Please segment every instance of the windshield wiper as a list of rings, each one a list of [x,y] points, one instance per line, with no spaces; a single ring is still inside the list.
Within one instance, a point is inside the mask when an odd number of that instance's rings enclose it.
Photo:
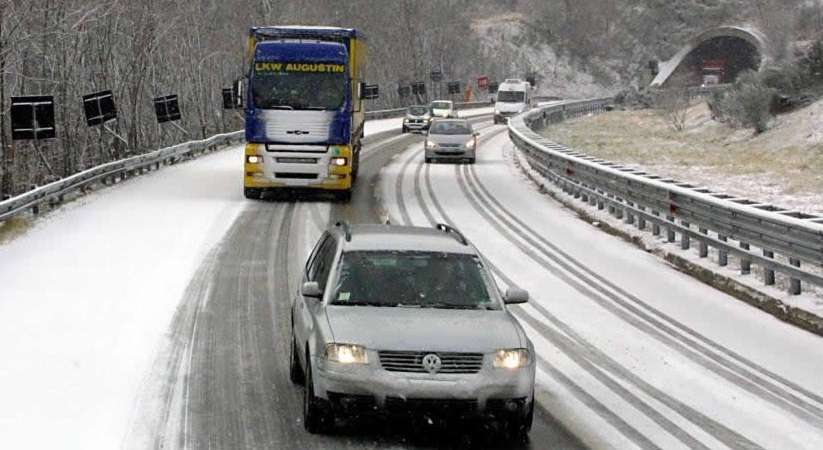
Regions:
[[[331,305],[348,306],[363,306],[386,307],[395,307],[399,305],[395,304],[376,302],[332,302]]]
[[[481,309],[486,310],[491,309],[486,305],[462,305],[458,304],[438,303],[434,303],[425,306],[437,309]]]

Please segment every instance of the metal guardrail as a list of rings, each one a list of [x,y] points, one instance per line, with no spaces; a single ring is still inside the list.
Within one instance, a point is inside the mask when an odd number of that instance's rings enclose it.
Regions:
[[[741,274],[751,274],[753,264],[763,268],[763,279],[766,285],[776,285],[775,272],[788,277],[788,292],[793,295],[801,294],[801,281],[818,286],[823,286],[823,230],[823,217],[798,212],[713,191],[709,189],[657,176],[592,157],[550,141],[536,132],[549,125],[575,116],[598,113],[606,110],[612,99],[606,98],[543,107],[513,118],[509,123],[510,137],[538,173],[581,201],[611,213],[626,223],[659,236],[665,229],[667,242],[676,242],[679,235],[680,247],[685,250],[697,243],[701,259],[708,257],[710,248],[715,249],[719,266],[727,266],[729,254],[738,257]]]
[[[62,203],[66,194],[79,190],[84,191],[94,183],[113,184],[121,180],[153,170],[157,170],[162,166],[174,164],[182,159],[191,158],[227,145],[243,142],[245,136],[243,130],[231,133],[216,135],[204,140],[192,141],[151,152],[97,166],[0,202],[0,222],[4,221],[30,210],[34,214],[38,214],[42,205],[46,204],[52,206]],[[405,113],[406,108],[366,112],[366,119],[373,120],[400,116]],[[488,105],[487,102],[456,103],[460,108],[469,108]]]

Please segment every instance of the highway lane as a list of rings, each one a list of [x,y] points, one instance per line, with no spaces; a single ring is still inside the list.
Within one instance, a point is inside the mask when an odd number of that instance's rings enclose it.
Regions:
[[[379,173],[394,157],[422,139],[417,136],[399,136],[395,133],[380,133],[366,140],[361,168],[361,176],[350,204],[329,203],[321,200],[290,202],[267,201],[249,202],[221,243],[206,259],[191,282],[170,330],[169,348],[162,352],[149,379],[159,392],[152,401],[141,404],[143,417],[151,417],[155,448],[399,448],[472,446],[487,447],[498,434],[477,424],[457,427],[427,427],[423,429],[382,421],[355,420],[342,422],[337,432],[329,436],[317,436],[306,433],[301,424],[302,390],[288,381],[289,304],[308,252],[323,228],[342,218],[354,222],[383,222],[387,216],[380,203]],[[545,408],[538,408],[531,440],[523,448],[580,448],[580,443]],[[483,127],[488,119],[472,119]]]
[[[514,310],[537,345],[539,365],[538,401],[586,444],[595,447],[676,448],[819,448],[823,434],[823,384],[815,376],[823,362],[818,358],[802,358],[804,368],[799,371],[797,355],[814,355],[821,339],[778,322],[679,273],[646,254],[585,224],[524,181],[517,167],[518,159],[501,126],[484,131],[476,165],[422,164],[422,146],[412,146],[383,172],[384,199],[393,222],[421,225],[443,222],[458,226],[492,262],[502,285],[517,283],[535,294],[532,303]]]

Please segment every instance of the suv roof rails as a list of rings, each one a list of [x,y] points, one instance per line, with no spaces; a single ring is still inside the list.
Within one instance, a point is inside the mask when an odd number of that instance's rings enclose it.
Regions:
[[[344,220],[342,221],[338,221],[335,225],[335,227],[342,227],[344,232],[345,240],[348,242],[352,241],[351,240],[351,228],[348,222]]]
[[[468,246],[468,240],[464,237],[462,233],[455,228],[443,223],[439,223],[434,227],[438,230],[454,235],[455,239],[464,246]]]

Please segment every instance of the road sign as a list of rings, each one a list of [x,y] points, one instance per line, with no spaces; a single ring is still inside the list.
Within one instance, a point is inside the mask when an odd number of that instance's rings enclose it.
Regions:
[[[402,86],[398,86],[398,96],[402,98],[406,98],[412,94],[412,90],[411,86],[404,86],[400,85]]]
[[[488,88],[489,78],[486,76],[482,76],[477,78],[477,87],[480,89],[486,89]]]
[[[426,86],[424,82],[413,82],[411,88],[412,86],[412,93],[415,95],[425,95],[426,93]]]
[[[536,86],[537,74],[534,72],[530,72],[526,74],[526,81],[532,86],[530,87],[534,87]]]
[[[488,89],[490,93],[496,93],[499,87],[499,83],[496,81],[490,81],[488,85]]]
[[[443,76],[442,71],[438,70],[435,70],[431,72],[430,76],[432,81],[435,82],[441,82],[443,78]]]
[[[162,124],[163,123],[176,121],[181,119],[181,112],[179,106],[177,95],[170,95],[168,96],[158,97],[154,99],[155,111],[158,123]]]
[[[82,96],[83,102],[83,106],[87,124],[90,127],[104,124],[117,118],[117,112],[112,91],[108,90]]]
[[[448,93],[451,94],[457,94],[461,93],[461,83],[458,81],[453,81],[448,83]]]
[[[12,140],[29,140],[50,139],[56,137],[54,105],[53,96],[20,96],[11,98],[11,114]]]
[[[233,88],[223,88],[222,91],[223,109],[236,109],[235,89]]]
[[[370,100],[379,98],[379,85],[375,84],[371,85],[367,84],[364,84],[363,89],[363,93],[362,98],[365,99]]]

